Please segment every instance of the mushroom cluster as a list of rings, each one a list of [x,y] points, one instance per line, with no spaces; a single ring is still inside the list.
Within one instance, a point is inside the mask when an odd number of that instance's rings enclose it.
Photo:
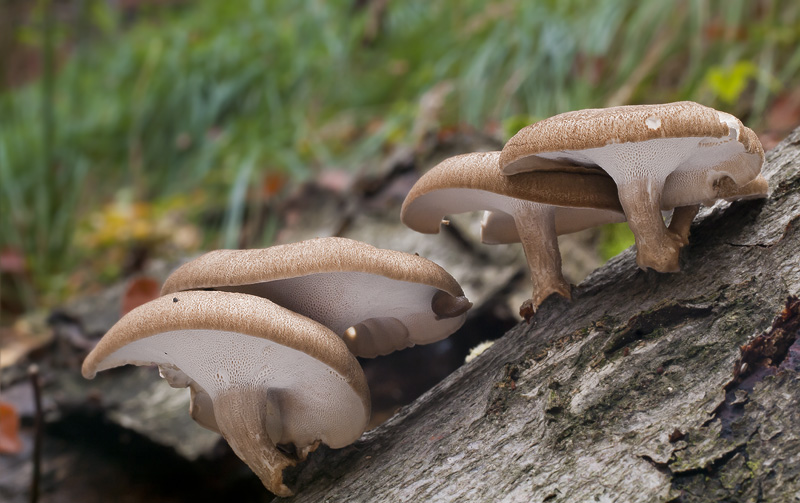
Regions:
[[[176,270],[165,282],[161,297],[131,311],[109,330],[84,361],[82,372],[90,380],[99,371],[123,365],[157,365],[161,375],[171,386],[191,388],[190,416],[200,425],[223,435],[237,455],[256,473],[268,490],[281,497],[293,494],[282,480],[283,469],[305,459],[321,443],[337,448],[351,444],[365,431],[370,415],[370,399],[365,376],[354,356],[373,357],[411,346],[442,340],[463,325],[470,305],[458,283],[437,264],[415,255],[376,248],[361,242],[340,238],[324,238],[259,250],[219,250],[206,254]]]
[[[245,293],[262,297],[323,324],[342,338],[355,356],[371,358],[418,344],[429,344],[445,338],[454,332],[464,323],[466,312],[471,306],[456,280],[438,265],[419,256],[391,250],[379,249],[365,243],[348,239],[332,237],[316,239],[264,249],[242,250],[218,250],[207,253],[177,269],[166,281],[161,294],[190,290],[207,289]]]
[[[765,153],[755,133],[731,115],[690,101],[665,104],[628,106],[583,110],[561,114],[525,127],[510,139],[500,152],[466,154],[447,159],[425,174],[411,190],[401,210],[401,219],[410,229],[435,234],[444,215],[475,210],[488,210],[481,229],[481,240],[488,244],[522,241],[531,274],[534,294],[519,310],[528,322],[540,304],[554,292],[570,299],[570,289],[563,277],[556,236],[605,223],[627,221],[635,237],[638,267],[663,272],[679,271],[679,250],[688,243],[690,225],[701,205],[720,199],[733,200],[766,196],[767,185],[760,172]],[[664,223],[663,212],[673,211],[669,228]]]
[[[282,479],[283,469],[305,459],[321,442],[335,448],[349,445],[364,432],[371,410],[366,378],[355,357],[373,357],[418,344],[440,341],[461,327],[471,306],[455,279],[437,265],[419,256],[388,250],[344,238],[323,238],[265,249],[212,251],[177,269],[164,284],[161,297],[129,312],[107,333],[83,362],[83,376],[91,379],[99,371],[127,364],[156,366],[171,386],[191,388],[190,416],[202,426],[221,434],[270,491],[282,497],[293,494]],[[570,299],[570,285],[563,279],[557,236],[608,223],[627,221],[635,236],[638,266],[662,272],[678,271],[680,248],[688,243],[690,225],[702,203],[766,196],[767,184],[759,172],[765,155],[756,135],[733,116],[692,102],[585,110],[558,115],[521,129],[499,152],[472,153],[448,158],[419,179],[403,203],[400,220],[415,231],[437,234],[445,215],[484,209],[480,240],[488,244],[522,242],[534,289],[519,311],[529,321],[543,301],[554,293]],[[663,213],[672,212],[669,226],[664,225]]]

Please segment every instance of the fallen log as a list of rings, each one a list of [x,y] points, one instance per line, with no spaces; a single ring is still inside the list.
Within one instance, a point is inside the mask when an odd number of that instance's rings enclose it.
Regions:
[[[321,449],[287,478],[297,491],[296,501],[554,501],[793,501],[800,497],[800,346],[797,339],[800,322],[800,196],[800,129],[767,154],[764,172],[770,183],[769,199],[719,204],[700,213],[691,229],[691,243],[682,252],[682,271],[673,275],[639,271],[632,249],[615,258],[575,288],[572,304],[551,297],[537,313],[534,325],[519,324],[493,346],[352,446],[341,450]]]

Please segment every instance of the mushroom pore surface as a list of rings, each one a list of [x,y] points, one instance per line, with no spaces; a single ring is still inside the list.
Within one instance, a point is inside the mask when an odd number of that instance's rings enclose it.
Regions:
[[[738,134],[737,130],[731,130],[731,134],[721,138],[705,137],[672,138],[654,139],[638,142],[612,143],[606,146],[582,150],[566,150],[537,153],[538,157],[566,162],[602,167],[620,186],[634,179],[649,178],[665,180],[673,172],[710,171],[714,172],[711,182],[726,175],[742,186],[757,176],[760,170],[761,162],[759,155],[747,153],[743,144],[737,141]],[[733,163],[729,161],[734,159],[740,161]]]
[[[299,450],[319,440],[334,448],[345,446],[356,440],[364,429],[369,412],[346,378],[323,363],[300,351],[286,347],[269,340],[239,333],[213,330],[177,330],[157,334],[128,344],[108,355],[95,370],[99,371],[127,364],[144,365],[154,364],[179,371],[208,394],[213,403],[229,392],[242,393],[264,405],[265,423],[271,440],[276,444],[295,444]],[[362,422],[354,421],[354,417],[362,418]],[[215,405],[215,415],[220,415]]]
[[[372,357],[385,354],[417,344],[425,344],[444,339],[463,325],[467,314],[463,311],[452,317],[439,317],[432,309],[432,299],[439,292],[451,299],[451,303],[459,301],[447,293],[428,285],[396,280],[377,275],[359,272],[333,272],[316,274],[245,285],[220,287],[220,290],[245,293],[267,298],[279,305],[308,317],[328,327],[341,336],[353,354],[363,357]]]
[[[557,235],[567,234],[610,223],[620,223],[625,221],[624,214],[617,211],[597,209],[591,210],[580,208],[564,208],[560,207],[555,209],[555,229]],[[481,241],[485,244],[507,244],[520,242],[520,236],[513,216],[501,211],[487,211],[481,223]]]

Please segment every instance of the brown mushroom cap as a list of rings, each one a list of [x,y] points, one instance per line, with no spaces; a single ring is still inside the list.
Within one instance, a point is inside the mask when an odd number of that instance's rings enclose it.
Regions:
[[[590,168],[602,168],[613,178],[618,187],[619,198],[637,243],[637,261],[642,268],[651,268],[663,272],[678,271],[678,253],[685,239],[664,227],[660,214],[669,183],[679,190],[672,190],[672,196],[680,201],[675,206],[693,206],[708,199],[718,181],[728,177],[738,186],[744,186],[758,176],[764,157],[763,149],[755,133],[731,115],[690,101],[657,105],[640,105],[576,111],[555,116],[522,129],[504,147],[500,162],[502,172],[507,175],[530,171],[552,171],[554,165],[580,165]]]
[[[598,167],[597,163],[574,157],[569,153],[628,143],[636,143],[654,140],[691,138],[707,139],[703,142],[695,140],[694,145],[707,149],[713,142],[707,141],[716,138],[727,144],[731,139],[740,144],[741,152],[753,155],[763,161],[764,151],[757,135],[732,115],[689,101],[650,105],[634,105],[573,111],[557,115],[525,127],[507,142],[503,149],[500,161],[501,170],[507,175],[536,170],[553,171],[556,163],[579,164],[589,168]],[[760,169],[761,161],[754,160],[748,165],[736,168],[733,178],[740,186],[757,176]]]
[[[625,219],[616,194],[616,186],[611,178],[600,170],[583,168],[579,166],[561,165],[566,170],[561,172],[545,172],[508,177],[500,176],[497,170],[501,152],[479,152],[459,155],[446,159],[430,170],[415,183],[405,200],[401,210],[401,219],[404,224],[418,232],[434,234],[439,232],[441,220],[447,215],[471,211],[487,210],[512,215],[514,200],[534,202],[555,207],[557,234],[573,232],[591,227],[597,209],[617,213],[617,219]]]
[[[521,313],[528,320],[545,298],[554,293],[570,298],[570,288],[561,274],[561,262],[556,235],[580,230],[603,223],[624,221],[624,215],[618,200],[616,186],[611,178],[599,169],[584,168],[580,166],[567,166],[564,171],[528,173],[505,178],[498,169],[500,151],[459,155],[445,160],[422,176],[408,194],[401,210],[401,221],[410,228],[423,233],[438,233],[441,221],[446,215],[469,211],[486,210],[492,212],[482,228],[482,241],[490,243],[522,242],[531,273],[533,292],[531,300],[523,305]]]
[[[470,305],[458,283],[444,269],[429,260],[407,253],[381,249],[350,239],[330,237],[254,250],[220,250],[209,252],[177,269],[165,282],[162,294],[188,290],[209,289],[240,292],[265,297],[280,305],[318,321],[341,336],[355,355],[365,357],[373,357],[417,344],[425,344],[441,340],[454,332],[463,324]]]
[[[261,298],[236,293],[196,291],[168,295],[150,302],[128,313],[105,335],[83,363],[82,374],[91,379],[99,371],[127,364],[142,365],[157,364],[172,386],[191,386],[194,406],[204,407],[199,423],[222,433],[237,453],[275,494],[288,495],[292,492],[282,483],[282,469],[297,462],[276,449],[276,444],[295,444],[301,460],[321,442],[334,447],[342,447],[356,440],[366,427],[370,411],[370,399],[365,376],[357,362],[340,338],[322,325]]]

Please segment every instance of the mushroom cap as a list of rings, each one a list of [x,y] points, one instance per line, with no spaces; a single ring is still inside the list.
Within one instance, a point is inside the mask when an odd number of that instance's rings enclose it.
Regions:
[[[342,341],[326,327],[259,297],[226,292],[194,291],[163,296],[131,311],[109,330],[84,361],[81,373],[90,380],[99,371],[127,364],[142,365],[157,364],[172,386],[191,386],[193,393],[193,405],[205,408],[198,423],[217,431],[213,410],[208,409],[218,397],[233,390],[245,389],[264,400],[263,407],[277,409],[280,420],[266,422],[267,433],[274,444],[295,444],[300,451],[320,440],[331,447],[342,447],[355,441],[366,427],[370,413],[370,396],[365,377],[358,363]]]
[[[508,175],[529,171],[552,171],[557,164],[582,165],[591,168],[598,165],[598,159],[616,154],[619,158],[661,156],[680,159],[674,171],[711,170],[719,173],[710,182],[727,175],[739,185],[744,185],[758,175],[764,156],[763,148],[756,134],[731,115],[693,102],[685,101],[667,104],[622,106],[600,109],[588,109],[564,113],[525,127],[507,142],[503,149],[500,161],[501,172]],[[624,144],[648,142],[647,150],[655,149],[655,154],[646,154],[644,147],[613,154]],[[626,178],[621,174],[614,179]]]
[[[401,219],[404,224],[418,232],[434,234],[439,232],[441,221],[446,215],[470,211],[487,210],[492,212],[492,219],[500,220],[497,233],[487,236],[483,225],[482,239],[486,244],[515,242],[519,241],[513,219],[515,199],[555,206],[556,234],[575,232],[603,223],[624,221],[624,215],[617,196],[617,190],[613,180],[603,170],[560,164],[566,170],[558,172],[525,173],[511,177],[502,176],[498,169],[501,152],[484,152],[458,155],[444,160],[421,177],[412,188],[405,200],[401,210]],[[514,240],[502,237],[510,234],[517,236]]]
[[[330,328],[341,337],[356,356],[373,357],[414,345],[436,342],[452,334],[464,323],[470,304],[456,280],[437,264],[416,255],[390,250],[379,249],[365,243],[344,238],[330,237],[254,250],[220,250],[209,252],[177,269],[165,282],[161,294],[200,289],[211,289],[246,293],[267,298],[284,307],[308,317]]]

